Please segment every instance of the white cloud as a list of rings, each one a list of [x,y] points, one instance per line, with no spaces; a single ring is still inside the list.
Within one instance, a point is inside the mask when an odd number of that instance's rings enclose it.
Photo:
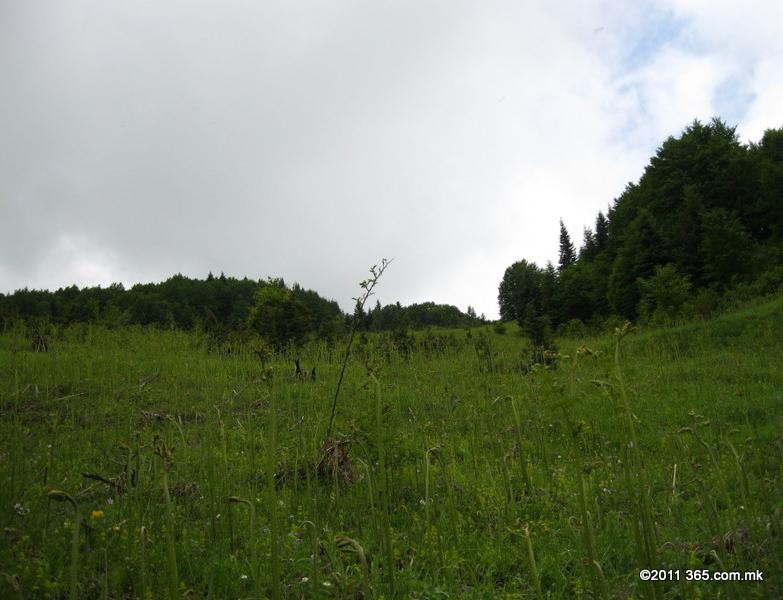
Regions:
[[[95,246],[85,237],[66,234],[58,237],[47,253],[43,257],[35,270],[29,273],[28,287],[37,289],[67,287],[71,285],[101,285],[106,286],[122,278],[116,259],[111,253],[100,247]]]
[[[68,5],[17,4],[0,19],[0,126],[6,133],[0,147],[0,205],[7,218],[0,225],[0,288],[162,279],[176,272],[203,276],[209,271],[253,277],[278,274],[335,298],[347,309],[368,266],[384,256],[397,258],[378,290],[383,302],[440,300],[495,316],[497,285],[506,267],[517,259],[556,260],[558,220],[562,216],[577,243],[583,230],[641,171],[656,146],[693,120],[727,111],[736,114],[742,134],[756,140],[765,127],[783,125],[779,3],[756,4],[753,10],[674,0],[667,3],[436,3],[318,3],[308,6],[248,2],[140,4],[74,2]]]
[[[783,55],[773,59],[760,61],[755,67],[752,79],[753,99],[739,128],[739,133],[744,140],[753,141],[758,141],[766,129],[783,127],[783,82],[780,77],[780,73],[783,73]]]

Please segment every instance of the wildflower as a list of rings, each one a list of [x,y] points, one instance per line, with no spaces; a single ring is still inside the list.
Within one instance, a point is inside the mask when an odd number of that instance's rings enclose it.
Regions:
[[[91,512],[91,518],[96,519],[101,519],[105,517],[105,515],[104,511],[100,510],[95,510]]]
[[[17,515],[22,516],[29,514],[29,509],[25,508],[22,504],[17,502],[14,506],[14,509],[17,514]]]
[[[300,583],[303,584],[307,583],[309,581],[309,577],[305,576],[301,578]]]
[[[241,580],[246,580],[248,579],[248,575],[244,574],[241,574],[240,577]]]

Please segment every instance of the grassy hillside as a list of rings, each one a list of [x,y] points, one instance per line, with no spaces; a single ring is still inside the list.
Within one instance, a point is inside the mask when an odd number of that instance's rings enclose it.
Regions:
[[[557,341],[561,354],[547,367],[526,365],[526,341],[510,326],[503,336],[492,329],[428,333],[406,342],[389,335],[370,337],[357,345],[340,395],[333,439],[323,445],[343,348],[313,344],[300,354],[305,371],[316,366],[316,381],[295,378],[293,357],[275,357],[264,368],[250,347],[234,357],[208,354],[205,340],[192,333],[71,326],[51,338],[48,352],[31,352],[29,334],[21,328],[0,335],[0,597],[163,597],[182,594],[191,597],[390,598],[502,597],[783,598],[781,525],[783,445],[783,299],[776,299],[707,322],[625,334],[616,355],[617,336]],[[685,581],[686,577],[705,577],[702,571],[762,571],[764,582]],[[680,582],[642,583],[639,569],[680,569]]]

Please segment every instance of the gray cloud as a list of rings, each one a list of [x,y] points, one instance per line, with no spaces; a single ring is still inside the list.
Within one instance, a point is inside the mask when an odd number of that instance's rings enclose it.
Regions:
[[[314,2],[310,3],[74,2],[6,2],[0,9],[0,210],[0,289],[158,280],[176,272],[204,276],[209,270],[250,277],[280,275],[335,298],[347,309],[368,266],[383,256],[397,259],[379,289],[382,302],[437,300],[496,315],[496,288],[506,266],[524,256],[542,262],[556,257],[558,217],[564,217],[574,237],[635,177],[657,144],[696,117],[709,118],[719,109],[736,112],[743,135],[758,136],[765,126],[783,125],[778,78],[783,55],[775,2],[722,19],[699,2],[613,7],[603,3],[565,7],[539,3]],[[646,31],[651,40],[630,64],[634,44]],[[663,36],[650,29],[652,21],[677,24]],[[732,81],[745,93],[725,93]],[[743,28],[730,28],[730,18],[742,20]]]

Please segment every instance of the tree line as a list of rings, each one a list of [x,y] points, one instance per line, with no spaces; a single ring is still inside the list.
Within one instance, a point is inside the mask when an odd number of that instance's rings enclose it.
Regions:
[[[366,331],[390,331],[407,328],[420,329],[433,326],[454,328],[461,327],[471,327],[487,321],[484,315],[477,316],[472,306],[467,306],[467,312],[463,312],[456,306],[431,302],[415,303],[403,307],[399,302],[381,307],[380,302],[376,302],[375,306],[366,312],[357,306],[351,318],[356,319],[358,329]]]
[[[189,330],[202,329],[218,340],[225,338],[230,332],[255,331],[275,346],[282,347],[289,343],[300,344],[312,337],[330,339],[345,332],[355,323],[358,330],[387,331],[410,328],[418,329],[432,326],[455,327],[474,325],[481,322],[470,307],[467,314],[452,306],[427,302],[403,307],[399,302],[382,307],[378,301],[373,309],[345,314],[336,301],[324,298],[314,290],[306,289],[296,283],[289,287],[280,277],[263,280],[240,279],[223,275],[214,276],[210,273],[205,280],[177,274],[161,283],[137,284],[128,289],[119,283],[104,287],[65,287],[55,291],[22,289],[7,295],[0,294],[0,319],[5,323],[19,320],[58,324],[95,323],[110,326],[138,325]]]
[[[598,324],[610,318],[662,321],[708,314],[716,309],[727,294],[758,295],[779,291],[783,282],[783,129],[768,129],[758,143],[741,144],[735,130],[716,118],[706,125],[694,120],[679,137],[669,137],[651,158],[637,184],[631,182],[605,213],[599,211],[593,227],[584,229],[581,248],[577,251],[561,219],[558,264],[541,267],[523,259],[506,268],[497,296],[502,320],[516,320],[536,343],[545,343],[553,330],[567,326]]]

